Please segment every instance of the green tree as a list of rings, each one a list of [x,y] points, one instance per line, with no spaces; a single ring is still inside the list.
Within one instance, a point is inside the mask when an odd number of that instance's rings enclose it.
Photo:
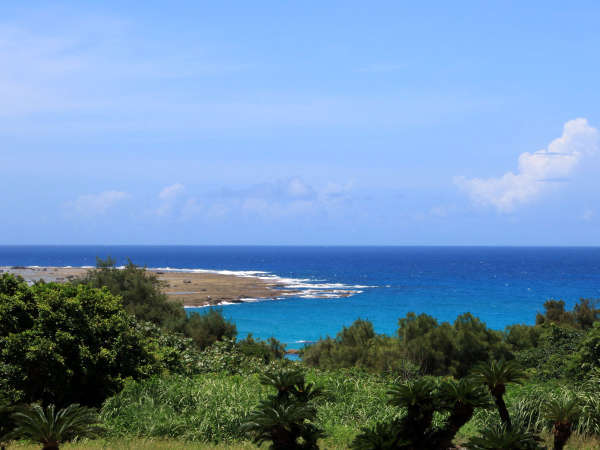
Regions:
[[[56,412],[55,405],[48,405],[45,409],[38,405],[21,409],[13,414],[13,418],[16,424],[14,435],[19,438],[28,439],[42,444],[44,450],[58,450],[61,444],[76,438],[97,437],[101,429],[96,412],[89,408],[83,407],[77,404],[73,404]]]
[[[203,349],[218,341],[235,338],[237,331],[235,324],[225,319],[220,309],[211,308],[203,314],[194,313],[189,316],[183,327],[185,334],[191,338],[200,349]]]
[[[171,301],[163,291],[164,283],[160,281],[156,275],[145,268],[137,266],[129,260],[127,265],[122,268],[118,268],[115,261],[109,257],[105,260],[97,259],[97,268],[89,271],[85,277],[73,282],[99,288],[107,287],[113,295],[121,296],[125,310],[134,315],[139,322],[150,322],[170,332],[181,333],[192,339],[199,349],[203,349],[218,341],[228,338],[234,338],[237,333],[235,324],[224,318],[220,309],[211,308],[204,314],[195,313],[188,316],[181,303]]]
[[[435,375],[452,375],[456,377],[464,377],[476,363],[493,359],[511,358],[510,346],[504,341],[502,333],[487,328],[485,324],[468,312],[459,316],[452,325],[446,322],[439,324],[432,318],[424,314],[417,316],[413,313],[409,313],[405,318],[399,320],[398,336],[400,340],[401,347],[412,362],[419,365],[424,373]]]
[[[181,331],[186,321],[186,314],[181,303],[170,301],[162,291],[163,284],[154,273],[147,271],[145,267],[138,267],[129,260],[127,265],[123,268],[116,267],[116,261],[109,257],[105,260],[97,258],[97,268],[88,272],[85,277],[74,282],[84,284],[99,288],[107,287],[111,293],[121,297],[125,310],[134,315],[138,320],[151,322],[168,329]]]
[[[146,375],[153,370],[154,359],[147,349],[144,337],[137,329],[135,319],[123,309],[120,298],[113,295],[106,289],[98,289],[85,285],[60,284],[52,283],[29,286],[22,280],[4,273],[0,278],[0,382],[4,391],[9,393],[11,403],[41,401],[45,404],[53,403],[57,404],[80,403],[97,405],[120,388],[124,379],[128,377],[138,378]]]
[[[597,308],[598,300],[586,299],[581,298],[575,306],[574,304],[573,313],[575,322],[579,328],[583,329],[587,329],[591,328],[596,321],[600,320],[600,308]]]
[[[540,325],[553,323],[585,330],[591,328],[594,322],[600,320],[600,308],[597,308],[598,300],[587,299],[581,298],[571,311],[565,310],[565,302],[562,300],[549,300],[544,303],[545,312],[536,314],[536,324]]]

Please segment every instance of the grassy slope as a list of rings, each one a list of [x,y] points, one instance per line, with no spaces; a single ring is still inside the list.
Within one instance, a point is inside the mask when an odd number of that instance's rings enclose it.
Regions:
[[[131,383],[118,395],[109,400],[105,405],[102,415],[112,438],[132,437],[143,438],[170,438],[195,441],[232,443],[245,438],[239,431],[243,417],[270,391],[259,383],[256,375],[247,376],[207,374],[193,378],[180,377],[156,378],[140,383]],[[386,404],[387,380],[375,376],[340,373],[309,371],[307,378],[323,387],[327,393],[319,402],[317,425],[324,429],[330,437],[330,441],[343,447],[351,441],[361,426],[371,426],[394,415],[397,411]]]
[[[88,441],[84,443],[64,445],[65,449],[243,449],[256,448],[239,433],[239,426],[244,415],[254,407],[260,398],[265,396],[270,391],[258,383],[257,376],[207,374],[193,378],[179,377],[159,378],[129,384],[122,393],[112,398],[105,406],[103,414],[109,434],[107,440]],[[387,405],[387,390],[391,380],[367,374],[355,374],[348,372],[324,372],[309,370],[306,378],[323,387],[327,393],[319,402],[317,424],[326,431],[328,437],[321,442],[321,448],[334,449],[345,449],[360,429],[392,417],[399,411]],[[574,436],[566,448],[579,449],[600,449],[600,440]],[[458,440],[464,441],[486,423],[486,414],[495,414],[493,410],[475,419],[462,430]],[[507,397],[509,404],[534,386],[510,387]],[[13,448],[28,449],[40,448],[32,445],[18,445]],[[551,435],[546,435],[548,444],[551,444]],[[222,444],[206,444],[215,440]],[[534,394],[539,394],[538,390],[536,386]]]

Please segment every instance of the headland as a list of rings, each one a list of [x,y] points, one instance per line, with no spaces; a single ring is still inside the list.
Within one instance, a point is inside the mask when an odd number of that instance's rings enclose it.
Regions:
[[[182,303],[186,307],[199,307],[248,301],[256,299],[273,299],[301,294],[298,290],[286,288],[284,283],[276,279],[267,279],[263,277],[243,275],[188,271],[178,271],[155,269],[146,269],[154,273],[163,284],[163,292],[171,299]],[[47,282],[67,282],[84,276],[92,268],[74,267],[0,266],[0,273],[10,273],[21,276],[30,283],[40,280]]]

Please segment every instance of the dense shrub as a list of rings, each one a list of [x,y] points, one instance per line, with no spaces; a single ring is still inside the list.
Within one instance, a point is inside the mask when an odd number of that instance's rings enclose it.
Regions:
[[[107,288],[97,289],[84,284],[71,284],[41,283],[29,286],[21,279],[5,274],[0,277],[0,404],[5,403],[40,401],[44,403],[98,405],[108,396],[119,390],[127,377],[137,379],[160,373],[199,373],[201,356],[193,342],[180,334],[167,331],[150,322],[140,322],[124,310],[120,298],[109,292]]]
[[[120,298],[113,295],[106,289],[97,289],[85,285],[59,284],[37,284],[30,287],[23,280],[4,273],[0,278],[0,381],[3,389],[12,394],[11,402],[19,400],[29,402],[40,400],[46,403],[64,404],[69,403],[98,404],[105,398],[118,390],[126,377],[140,378],[153,370],[154,361],[145,344],[143,335],[137,331],[134,318],[123,309]]]
[[[183,326],[184,333],[191,338],[198,348],[203,349],[218,341],[225,339],[231,339],[235,337],[237,333],[235,324],[225,319],[220,309],[209,308],[208,311],[202,314],[194,313],[190,314]]]
[[[530,328],[532,335],[536,336],[535,345],[527,348],[523,341],[516,347],[520,350],[515,352],[515,358],[521,366],[527,369],[530,376],[541,381],[564,378],[568,376],[573,367],[572,359],[580,346],[580,344],[586,333],[580,330],[555,324],[545,324]]]
[[[239,345],[241,341],[237,342],[232,339],[224,339],[226,340],[216,342],[201,352],[197,365],[197,370],[201,373],[251,374],[260,372],[266,369],[267,365],[282,367],[292,364],[290,360],[279,358],[265,358],[263,354],[257,354],[254,351],[248,352],[248,344],[244,345]],[[256,346],[267,346],[263,341],[257,341]]]
[[[593,328],[590,329],[580,341],[571,358],[570,363],[570,372],[572,376],[582,378],[595,369],[600,368],[600,322],[595,322]]]
[[[358,367],[383,372],[412,375],[419,369],[405,360],[404,355],[396,339],[381,335],[376,335],[371,322],[359,319],[349,327],[344,327],[337,335],[335,339],[328,337],[304,348],[302,352],[302,361],[310,367],[318,367],[324,369],[332,369]]]
[[[259,339],[255,339],[252,334],[248,334],[247,337],[236,342],[238,348],[244,355],[261,359],[266,363],[284,358],[286,353],[285,348],[286,346],[272,336],[265,341]]]
[[[419,372],[426,374],[463,376],[478,362],[494,359],[512,359],[509,343],[505,342],[502,333],[487,328],[483,322],[468,313],[458,317],[453,324],[446,323],[438,324],[437,320],[425,314],[418,315],[410,313],[404,318],[400,319],[397,338],[376,335],[370,321],[358,320],[349,328],[344,327],[335,339],[325,338],[304,349],[302,357],[306,365],[323,368],[363,367],[371,370],[386,371],[409,378]]]
[[[417,316],[410,312],[405,318],[399,320],[398,336],[410,360],[419,365],[424,373],[439,375],[452,375],[458,377],[465,376],[475,364],[493,359],[512,359],[510,346],[504,342],[502,333],[490,329],[480,320],[469,313],[459,315],[452,325],[446,322],[438,325],[437,321],[433,318],[424,314]]]

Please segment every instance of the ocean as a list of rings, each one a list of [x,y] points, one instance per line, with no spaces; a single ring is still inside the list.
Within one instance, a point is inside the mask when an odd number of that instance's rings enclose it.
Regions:
[[[300,296],[261,301],[251,298],[248,302],[220,306],[226,316],[236,323],[240,338],[250,333],[262,339],[273,336],[294,349],[325,336],[333,336],[343,327],[360,318],[372,321],[378,333],[394,334],[397,329],[397,321],[408,312],[427,313],[442,321],[453,321],[460,313],[471,312],[496,330],[514,323],[532,324],[547,298],[563,299],[569,307],[580,298],[600,298],[600,248],[488,247],[305,247],[283,246],[0,246],[0,265],[77,266],[95,265],[96,257],[114,257],[119,265],[126,263],[128,258],[136,264],[154,268],[197,269],[234,272],[240,275],[277,278],[302,291]]]

